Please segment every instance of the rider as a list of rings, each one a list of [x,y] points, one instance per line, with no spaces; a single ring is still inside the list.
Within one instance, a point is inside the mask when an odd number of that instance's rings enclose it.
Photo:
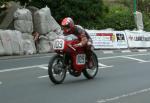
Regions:
[[[87,32],[79,25],[75,25],[73,20],[71,19],[73,18],[67,17],[63,19],[61,23],[62,28],[64,32],[64,35],[74,34],[76,37],[77,35],[77,37],[80,42],[77,44],[73,46],[77,47],[84,47],[86,52],[86,55],[88,59],[90,58],[91,54],[92,40]]]

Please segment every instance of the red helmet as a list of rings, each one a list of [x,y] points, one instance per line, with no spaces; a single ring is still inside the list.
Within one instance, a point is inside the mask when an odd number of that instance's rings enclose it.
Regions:
[[[74,21],[69,17],[67,17],[63,19],[61,23],[61,25],[64,31],[64,33],[69,34],[73,32],[74,28]]]

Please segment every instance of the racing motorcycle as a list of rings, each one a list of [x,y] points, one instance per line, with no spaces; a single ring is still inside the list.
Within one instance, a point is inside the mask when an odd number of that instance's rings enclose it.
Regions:
[[[75,47],[74,45],[78,43],[80,43],[79,42],[76,36],[72,35],[67,35],[69,36],[62,36],[54,40],[53,44],[53,48],[56,54],[50,59],[48,66],[48,74],[51,81],[55,84],[61,84],[64,80],[66,76],[66,73],[68,73],[72,75],[72,76],[79,77],[82,72],[84,76],[88,79],[93,79],[96,75],[98,71],[98,60],[96,55],[93,50],[91,50],[91,54],[90,59],[86,57],[85,48],[81,47]]]

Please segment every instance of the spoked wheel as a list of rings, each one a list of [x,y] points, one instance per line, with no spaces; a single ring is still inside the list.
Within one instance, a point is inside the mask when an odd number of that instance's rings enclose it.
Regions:
[[[55,84],[59,84],[63,82],[66,76],[66,69],[64,68],[63,59],[60,55],[56,55],[50,59],[48,67],[48,72],[50,80]]]
[[[83,72],[84,76],[88,79],[93,79],[96,75],[98,71],[98,62],[96,54],[95,54],[93,51],[91,55],[90,62],[89,60],[86,67],[87,68],[83,70]]]

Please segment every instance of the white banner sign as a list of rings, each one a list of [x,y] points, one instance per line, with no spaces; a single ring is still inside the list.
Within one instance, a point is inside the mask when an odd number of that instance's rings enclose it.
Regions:
[[[142,31],[125,31],[128,41],[129,48],[137,48],[150,47],[150,33]]]
[[[127,42],[126,35],[125,37],[125,32],[121,31],[98,31],[88,30],[87,32],[89,33],[93,41],[93,44],[95,49],[106,48],[114,49],[117,48],[126,48],[128,47]]]

